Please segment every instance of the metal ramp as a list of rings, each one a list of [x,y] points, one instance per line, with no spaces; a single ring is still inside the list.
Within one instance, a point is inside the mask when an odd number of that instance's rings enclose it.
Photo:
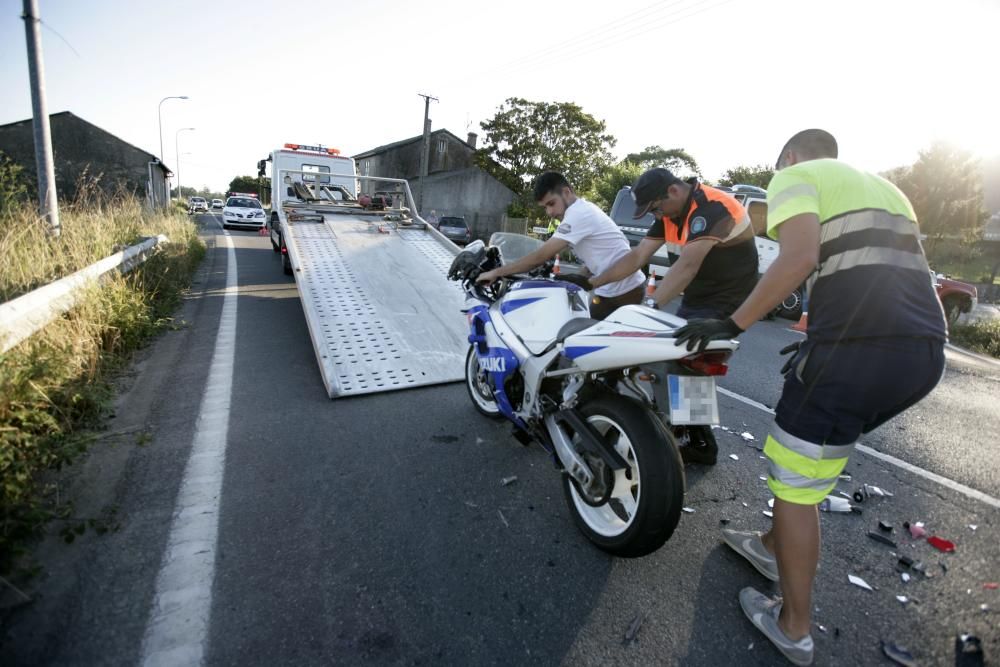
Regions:
[[[325,213],[302,220],[285,222],[282,227],[313,344],[329,396],[333,398],[463,380],[465,356],[468,347],[465,317],[460,313],[465,298],[457,284],[446,279],[446,272],[459,249],[435,231],[417,223],[412,226],[373,224],[372,216]]]

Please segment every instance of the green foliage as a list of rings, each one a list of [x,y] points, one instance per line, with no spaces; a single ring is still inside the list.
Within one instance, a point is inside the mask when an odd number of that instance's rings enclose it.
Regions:
[[[502,104],[493,118],[482,122],[481,127],[484,132],[484,147],[477,152],[477,161],[480,166],[518,194],[530,189],[531,180],[545,171],[552,170],[563,173],[576,190],[584,191],[612,160],[611,148],[616,144],[615,138],[606,132],[606,124],[583,111],[578,105],[566,102],[559,103],[535,102],[519,98],[509,98]]]
[[[71,500],[61,495],[51,473],[72,463],[94,438],[85,431],[98,426],[110,393],[107,376],[159,330],[170,325],[169,313],[175,308],[205,250],[192,223],[174,211],[148,215],[133,197],[96,201],[64,207],[62,216],[63,234],[57,241],[48,236],[44,221],[27,208],[20,209],[13,225],[0,228],[0,249],[10,270],[0,274],[0,298],[7,298],[56,279],[113,253],[115,247],[135,242],[139,237],[163,233],[172,241],[127,276],[112,274],[99,286],[91,286],[76,307],[0,357],[0,573],[22,564],[27,544],[53,519],[61,520],[63,537],[69,541],[88,527],[101,531],[107,525],[102,519],[74,517]]]
[[[983,204],[982,172],[978,162],[971,152],[954,147],[942,142],[936,142],[928,149],[920,152],[918,160],[911,166],[893,169],[884,175],[904,192],[913,206],[921,230],[928,238],[925,248],[929,257],[933,256],[938,245],[945,236],[978,238],[987,217]]]
[[[647,168],[628,160],[607,167],[592,183],[590,189],[583,193],[583,196],[605,211],[609,212],[619,191],[625,186],[631,186],[639,176]]]
[[[28,196],[28,183],[22,166],[14,162],[0,150],[0,216],[7,215],[27,200]]]
[[[236,176],[230,183],[226,192],[237,192],[258,194],[263,199],[262,195],[270,189],[270,179],[261,177],[251,176]]]
[[[642,152],[628,154],[624,161],[634,163],[640,167],[640,173],[649,169],[659,167],[666,168],[680,178],[686,178],[691,175],[701,177],[700,169],[695,159],[682,148],[666,149],[658,145],[645,147]]]
[[[951,328],[949,333],[951,342],[961,347],[977,352],[1000,358],[1000,320],[993,319],[991,320],[981,320],[965,325],[957,325]]]
[[[767,188],[774,174],[774,170],[770,167],[761,164],[751,166],[741,165],[727,170],[718,182],[719,185],[728,187],[737,184],[741,184],[752,185],[763,188]]]

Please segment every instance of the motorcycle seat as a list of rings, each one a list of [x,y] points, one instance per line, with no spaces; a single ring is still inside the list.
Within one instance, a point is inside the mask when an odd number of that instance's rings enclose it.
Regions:
[[[556,342],[560,343],[564,342],[567,337],[600,323],[600,320],[580,317],[571,319],[561,326],[556,336]]]

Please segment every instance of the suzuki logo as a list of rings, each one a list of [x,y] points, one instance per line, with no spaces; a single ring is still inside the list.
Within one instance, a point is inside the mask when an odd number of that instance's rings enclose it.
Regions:
[[[501,357],[488,357],[484,359],[480,359],[480,365],[483,370],[489,372],[498,372],[502,373],[505,372],[505,360]]]

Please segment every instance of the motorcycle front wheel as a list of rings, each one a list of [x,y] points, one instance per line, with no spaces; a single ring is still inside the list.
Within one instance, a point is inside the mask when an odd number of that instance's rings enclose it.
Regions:
[[[673,435],[659,424],[654,414],[636,402],[621,396],[605,395],[588,402],[579,409],[584,418],[610,443],[628,464],[625,469],[613,472],[614,484],[606,502],[596,506],[585,500],[569,474],[563,475],[564,494],[575,524],[599,548],[619,557],[641,557],[653,552],[668,540],[678,524],[683,504],[684,490],[684,476],[683,467]]]
[[[489,379],[486,373],[479,365],[475,345],[469,347],[467,357],[465,371],[466,386],[471,400],[478,411],[488,417],[496,419],[502,417],[500,410],[495,400],[492,388],[489,383]]]

